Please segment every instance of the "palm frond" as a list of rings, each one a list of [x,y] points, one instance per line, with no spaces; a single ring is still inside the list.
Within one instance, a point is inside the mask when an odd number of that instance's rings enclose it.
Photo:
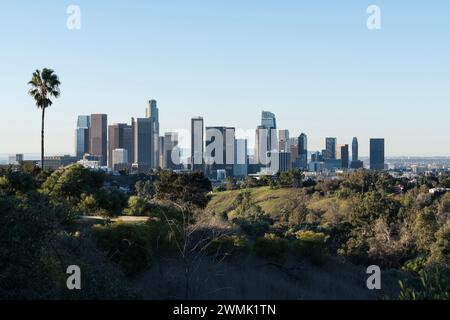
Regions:
[[[37,69],[32,75],[32,79],[28,83],[29,87],[30,85],[29,95],[33,97],[38,108],[46,108],[52,105],[52,102],[49,97],[53,97],[58,98],[60,95],[60,91],[59,87],[61,83],[60,82],[58,77],[52,69],[45,68],[41,71]]]

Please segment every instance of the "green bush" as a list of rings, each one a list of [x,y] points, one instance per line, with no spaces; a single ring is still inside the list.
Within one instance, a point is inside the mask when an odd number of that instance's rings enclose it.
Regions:
[[[295,254],[305,258],[315,264],[322,264],[326,262],[328,255],[328,253],[325,242],[326,237],[324,233],[318,233],[311,231],[300,231],[296,233],[296,239],[297,239],[294,243],[294,248]]]
[[[400,289],[399,300],[450,300],[450,274],[449,270],[438,267],[430,267],[432,268],[424,269],[419,272],[419,278],[414,281],[399,281]]]
[[[250,251],[250,247],[247,240],[242,237],[234,235],[227,236],[220,238],[214,239],[211,244],[208,248],[208,255],[216,255],[220,257],[236,257],[244,254],[248,254]]]
[[[286,260],[289,244],[286,239],[282,239],[273,234],[265,234],[264,238],[260,238],[255,242],[254,247],[254,251],[257,256],[264,258],[276,263],[282,263]]]
[[[127,276],[133,276],[141,272],[150,266],[152,259],[152,254],[156,245],[154,241],[156,237],[154,231],[146,224],[133,224],[117,223],[115,224],[102,226],[96,225],[93,229],[97,239],[97,243],[98,247],[107,253],[111,260],[118,264],[124,271]]]
[[[235,220],[236,224],[238,224],[245,233],[250,236],[260,236],[264,234],[268,231],[269,231],[271,224],[273,223],[271,219],[266,217],[261,217],[259,218],[239,218]]]
[[[441,264],[449,268],[450,268],[450,221],[440,228],[436,235],[436,241],[431,247],[431,253],[429,263],[433,264]]]
[[[428,258],[426,257],[428,256],[420,256],[406,262],[401,269],[406,272],[418,274],[426,267]]]
[[[130,216],[144,216],[148,215],[149,211],[149,209],[148,202],[144,199],[138,196],[131,196],[128,201],[128,205],[126,209],[124,210],[124,214]]]

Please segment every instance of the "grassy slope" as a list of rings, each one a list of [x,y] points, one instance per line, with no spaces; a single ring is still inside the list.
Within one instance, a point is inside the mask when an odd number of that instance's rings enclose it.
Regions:
[[[300,197],[303,193],[302,189],[281,189],[273,190],[268,187],[263,187],[259,188],[246,189],[251,192],[253,202],[258,205],[261,206],[264,211],[272,215],[276,215],[284,206],[289,200],[293,200]],[[215,193],[207,208],[208,212],[220,213],[229,211],[233,209],[233,204],[241,190],[236,190],[232,191],[228,191]]]

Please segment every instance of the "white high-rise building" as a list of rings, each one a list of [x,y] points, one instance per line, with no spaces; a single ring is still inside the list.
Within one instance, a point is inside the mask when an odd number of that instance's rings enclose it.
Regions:
[[[114,166],[121,164],[127,164],[129,163],[128,156],[128,151],[125,149],[114,149],[112,152],[112,166],[114,169]]]

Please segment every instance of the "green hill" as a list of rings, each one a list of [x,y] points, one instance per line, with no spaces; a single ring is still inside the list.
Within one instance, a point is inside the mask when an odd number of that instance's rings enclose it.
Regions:
[[[297,201],[305,197],[304,189],[270,189],[270,187],[262,187],[258,188],[245,189],[250,192],[253,203],[260,206],[264,211],[272,215],[276,215],[291,200],[295,200]],[[207,210],[209,212],[220,213],[227,212],[234,209],[233,205],[237,197],[244,190],[235,190],[231,191],[227,191],[215,193],[208,205]]]

